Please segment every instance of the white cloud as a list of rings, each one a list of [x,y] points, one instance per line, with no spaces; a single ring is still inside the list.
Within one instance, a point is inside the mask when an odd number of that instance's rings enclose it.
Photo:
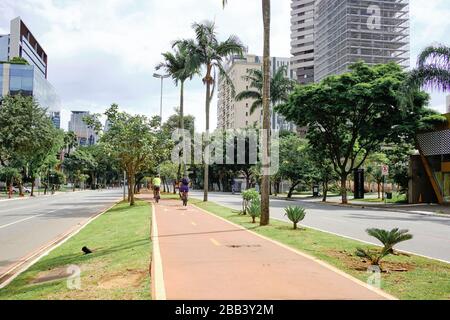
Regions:
[[[159,80],[152,78],[155,65],[160,61],[161,52],[169,50],[173,40],[193,36],[190,26],[193,22],[208,19],[216,21],[220,38],[236,33],[254,54],[262,54],[262,24],[260,0],[229,0],[227,7],[223,9],[221,0],[77,0],[1,0],[0,5],[0,32],[9,30],[9,21],[17,16],[21,16],[46,50],[49,57],[49,79],[61,95],[65,110],[78,109],[88,109],[94,112],[101,112],[114,102],[129,111],[149,115],[159,115]],[[447,0],[435,0],[431,1],[411,0],[411,50],[413,56],[431,41],[448,42],[450,7]],[[276,56],[290,56],[290,0],[274,0],[272,4],[272,54]],[[204,129],[204,89],[199,77],[186,85],[186,111],[196,116],[198,129]],[[168,117],[179,103],[178,90],[171,81],[166,81],[164,95],[164,116]],[[216,126],[216,99],[211,106],[211,126]],[[443,95],[435,93],[433,97],[433,105],[443,105]]]

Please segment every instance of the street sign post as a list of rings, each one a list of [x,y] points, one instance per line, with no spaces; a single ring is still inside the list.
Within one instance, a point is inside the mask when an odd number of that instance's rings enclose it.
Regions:
[[[386,189],[386,178],[389,174],[389,166],[387,165],[382,165],[381,167],[381,171],[383,178],[383,196],[386,204],[387,201],[385,193]]]
[[[388,176],[389,174],[389,166],[387,165],[382,165],[381,167],[382,175],[384,176]]]

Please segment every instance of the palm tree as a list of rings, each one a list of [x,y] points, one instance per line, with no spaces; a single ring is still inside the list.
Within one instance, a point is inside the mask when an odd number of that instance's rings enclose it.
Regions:
[[[263,86],[262,90],[263,94],[262,98],[263,114],[263,140],[264,142],[261,149],[262,153],[263,172],[261,184],[261,215],[260,224],[261,226],[269,224],[270,214],[269,200],[270,186],[269,168],[268,168],[270,156],[269,152],[270,148],[270,67],[270,27],[271,23],[270,19],[271,13],[271,4],[270,0],[261,0],[262,3],[264,38],[263,43],[264,43],[263,50]],[[227,0],[222,0],[224,7],[227,3]]]
[[[199,73],[199,69],[193,62],[190,58],[188,49],[185,43],[179,42],[174,48],[174,52],[168,52],[162,53],[164,61],[157,65],[156,68],[158,70],[162,68],[166,73],[170,75],[175,82],[176,85],[180,84],[180,99],[179,118],[180,120],[179,125],[182,132],[184,129],[184,85],[186,80],[194,78],[192,77]],[[186,173],[186,166],[182,163],[179,165],[183,165],[183,170],[184,176]]]
[[[262,106],[262,102],[263,74],[261,70],[257,69],[248,69],[248,75],[244,76],[243,79],[249,82],[249,88],[253,89],[243,91],[236,95],[235,100],[240,101],[250,99],[254,100],[250,109],[250,114],[253,114],[256,109]],[[295,81],[292,80],[286,77],[287,66],[283,66],[277,70],[275,74],[270,81],[270,100],[273,105],[287,101],[289,94],[295,86]]]
[[[78,146],[78,142],[76,134],[72,131],[68,131],[64,136],[64,144],[67,150],[67,154],[70,155],[71,152],[74,147]]]
[[[215,91],[216,79],[217,70],[224,78],[224,80],[231,84],[231,82],[223,66],[224,59],[230,55],[235,54],[242,55],[244,47],[236,36],[231,36],[226,40],[222,42],[218,41],[214,22],[207,21],[203,23],[194,23],[192,26],[195,32],[196,38],[192,40],[184,40],[176,41],[175,45],[181,44],[186,47],[189,52],[192,63],[197,66],[201,66],[205,67],[206,73],[202,80],[206,87],[205,111],[206,115],[206,123],[205,142],[208,146],[209,136],[210,104]],[[209,171],[209,165],[208,153],[205,149],[204,156],[204,202],[208,201]]]
[[[410,72],[409,80],[408,82],[409,86],[415,88],[424,87],[434,89],[434,88],[443,91],[450,91],[450,47],[442,45],[438,45],[436,46],[430,46],[424,49],[420,54],[418,58],[418,64],[417,68]]]

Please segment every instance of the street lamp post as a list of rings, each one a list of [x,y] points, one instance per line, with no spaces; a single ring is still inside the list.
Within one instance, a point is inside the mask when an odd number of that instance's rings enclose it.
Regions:
[[[160,104],[160,113],[161,125],[162,123],[162,115],[163,93],[163,81],[164,79],[169,77],[169,75],[162,75],[154,72],[153,77],[157,78],[161,80],[161,87]]]

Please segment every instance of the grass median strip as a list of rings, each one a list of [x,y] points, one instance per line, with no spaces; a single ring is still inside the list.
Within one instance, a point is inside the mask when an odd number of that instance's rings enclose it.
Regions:
[[[292,230],[292,224],[272,219],[269,226],[261,227],[257,224],[253,224],[250,217],[241,215],[235,210],[210,202],[205,203],[196,199],[189,199],[190,203],[194,204],[201,208],[253,231],[315,257],[365,282],[373,275],[367,271],[369,264],[355,255],[356,248],[376,248],[364,243],[308,228],[297,230]],[[381,274],[381,289],[390,294],[401,299],[450,299],[450,264],[418,256],[392,255],[386,258],[383,267],[388,271]]]
[[[149,270],[152,246],[150,236],[151,207],[146,201],[137,201],[135,206],[131,207],[126,203],[120,203],[103,214],[88,225],[76,235],[44,257],[14,280],[11,284],[0,290],[0,300],[10,299],[17,300],[70,299],[150,299],[151,286]],[[83,246],[89,248],[93,252],[85,255],[82,251]],[[79,269],[79,282],[76,276]]]

